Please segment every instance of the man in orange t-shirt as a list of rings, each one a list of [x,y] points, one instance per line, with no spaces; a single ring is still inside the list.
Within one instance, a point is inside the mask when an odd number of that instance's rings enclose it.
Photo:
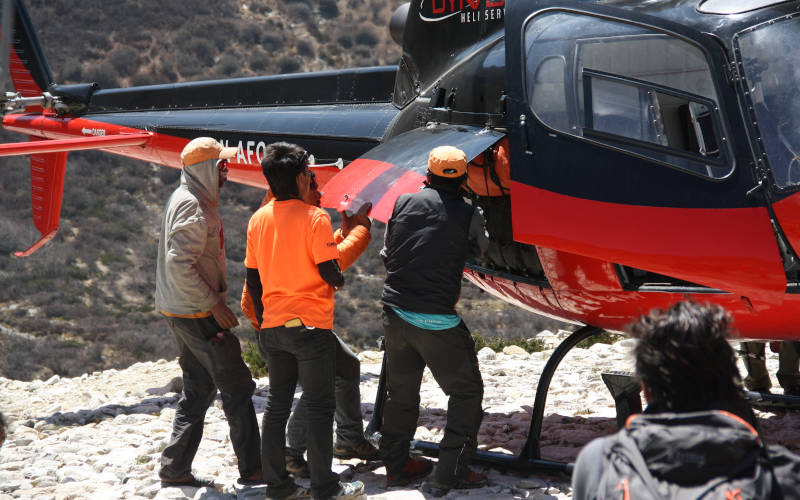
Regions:
[[[364,486],[361,482],[341,483],[337,474],[332,472],[335,359],[337,340],[333,332],[334,291],[345,283],[337,262],[339,255],[328,214],[320,208],[307,204],[303,200],[309,189],[308,153],[296,145],[282,142],[268,145],[261,166],[275,199],[256,211],[248,226],[245,265],[247,269],[247,286],[253,296],[262,300],[253,300],[261,330],[258,336],[258,347],[270,370],[269,395],[262,428],[262,465],[269,498],[305,498],[310,493],[296,484],[287,472],[284,453],[286,426],[298,378],[303,389],[302,399],[307,409],[307,448],[313,496],[319,498],[355,498],[363,494]]]
[[[360,380],[360,360],[337,335],[335,394],[335,430],[334,457],[344,459],[379,460],[378,450],[364,438],[363,419],[361,409]],[[343,211],[342,216],[342,227],[333,233],[339,253],[338,264],[343,272],[354,263],[369,245],[371,237],[370,233],[371,221],[366,214],[371,207],[371,203],[367,203],[356,213],[349,216]],[[295,407],[289,418],[287,428],[286,467],[288,472],[296,478],[308,478],[310,474],[307,462],[304,457],[306,451],[307,411],[302,400]],[[256,317],[253,301],[245,283],[242,291],[241,304],[242,311],[251,322],[257,333],[261,330],[259,321]],[[312,170],[309,190],[304,200],[307,204],[319,207],[322,195]],[[261,204],[262,207],[274,198],[269,190]]]

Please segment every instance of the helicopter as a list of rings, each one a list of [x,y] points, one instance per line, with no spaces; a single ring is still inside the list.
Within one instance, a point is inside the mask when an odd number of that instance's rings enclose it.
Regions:
[[[4,129],[28,135],[32,141],[0,145],[0,155],[31,155],[34,224],[43,236],[19,256],[37,252],[57,231],[68,151],[92,149],[180,169],[179,152],[194,137],[205,134],[239,150],[229,164],[229,181],[265,189],[259,163],[267,144],[281,140],[296,142],[314,154],[323,207],[352,212],[371,202],[370,217],[386,223],[398,196],[423,186],[428,151],[442,143],[456,146],[500,188],[493,193],[473,191],[471,201],[486,212],[491,253],[467,264],[463,277],[491,294],[527,310],[582,325],[554,351],[539,381],[528,441],[520,457],[480,451],[476,459],[500,466],[564,472],[570,465],[541,459],[537,443],[550,379],[566,353],[580,341],[606,330],[618,331],[639,315],[687,299],[718,304],[732,313],[740,337],[764,340],[799,340],[795,318],[800,305],[800,57],[784,48],[800,46],[800,0],[541,0],[507,3],[503,0],[413,0],[397,9],[389,25],[393,38],[403,46],[398,65],[110,89],[92,83],[60,85],[55,82],[22,0],[5,0],[2,31],[3,64],[15,87],[1,99]],[[491,165],[500,148],[507,150],[508,176],[500,180]],[[379,433],[381,388],[369,432]],[[616,391],[622,403],[631,395],[630,382]],[[422,452],[436,454],[435,444],[416,442]]]

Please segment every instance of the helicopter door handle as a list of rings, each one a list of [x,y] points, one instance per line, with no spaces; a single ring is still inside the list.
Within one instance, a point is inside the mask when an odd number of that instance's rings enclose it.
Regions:
[[[530,155],[528,136],[527,122],[527,118],[525,114],[521,114],[519,117],[519,129],[522,147],[524,152]]]

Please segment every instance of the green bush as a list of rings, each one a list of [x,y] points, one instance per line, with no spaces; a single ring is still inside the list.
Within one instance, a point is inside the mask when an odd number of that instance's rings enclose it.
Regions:
[[[583,348],[588,348],[595,344],[599,343],[608,344],[613,344],[619,341],[624,339],[625,337],[621,335],[603,331],[601,333],[585,339],[577,344],[576,347]]]
[[[251,342],[247,342],[245,347],[242,352],[242,357],[249,368],[253,377],[258,378],[264,377],[268,375],[268,368],[266,363],[261,356],[255,343]]]
[[[505,339],[494,337],[485,337],[474,333],[473,338],[475,342],[476,352],[484,347],[488,347],[497,352],[501,352],[504,347],[513,345],[521,347],[528,353],[539,352],[546,350],[545,342],[541,339],[536,338],[526,339]]]

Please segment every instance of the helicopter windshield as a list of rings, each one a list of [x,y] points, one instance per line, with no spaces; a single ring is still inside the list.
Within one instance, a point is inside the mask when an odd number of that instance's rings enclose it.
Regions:
[[[800,46],[800,18],[786,16],[741,32],[736,37],[748,92],[755,114],[759,133],[776,184],[781,187],[800,185],[800,51],[794,49]]]

